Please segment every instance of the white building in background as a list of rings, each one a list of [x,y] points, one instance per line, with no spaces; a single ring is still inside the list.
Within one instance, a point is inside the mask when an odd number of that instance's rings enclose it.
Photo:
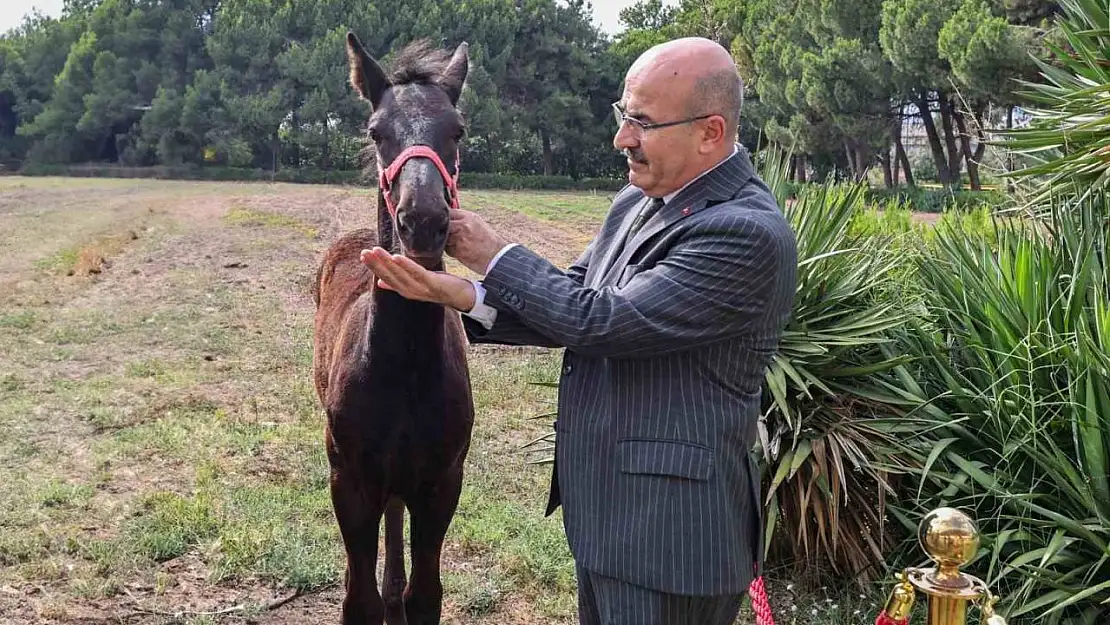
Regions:
[[[912,147],[921,147],[927,149],[929,147],[927,134],[916,105],[908,104],[903,107],[903,124],[902,139],[904,147],[908,150]],[[986,117],[987,131],[1006,129],[1008,108],[993,106]],[[1028,126],[1032,118],[1029,114],[1019,107],[1014,107],[1013,122],[1013,128],[1022,128]],[[938,115],[934,112],[934,118],[937,130],[943,136],[942,125]]]

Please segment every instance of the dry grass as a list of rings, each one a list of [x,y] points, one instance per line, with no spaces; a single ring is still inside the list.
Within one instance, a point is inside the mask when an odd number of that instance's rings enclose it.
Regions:
[[[0,383],[0,623],[149,623],[188,622],[335,623],[343,561],[326,487],[320,412],[310,383],[312,306],[308,287],[325,246],[343,231],[370,223],[372,193],[359,189],[278,185],[0,178],[0,321]],[[446,623],[568,623],[574,620],[574,575],[558,518],[543,519],[548,470],[528,467],[519,446],[543,432],[545,425],[529,418],[548,411],[553,393],[528,382],[554,379],[559,354],[545,350],[474,347],[471,358],[478,414],[464,495],[445,552]],[[470,198],[470,203],[511,236],[565,264],[574,258],[605,211],[607,199],[584,196],[568,225],[535,218],[518,209],[534,201],[524,194],[487,194]],[[295,592],[302,595],[270,611],[260,607]]]
[[[0,624],[215,623],[318,624],[337,622],[343,557],[327,493],[328,468],[322,445],[322,417],[311,384],[311,280],[326,245],[344,232],[371,223],[373,192],[340,187],[0,177],[0,183],[0,413]],[[558,516],[543,518],[550,468],[529,466],[521,445],[547,432],[546,422],[531,418],[552,410],[554,392],[532,383],[557,379],[558,351],[474,346],[469,354],[478,413],[462,497],[444,555],[445,623],[559,625],[576,622],[573,568]],[[527,244],[563,267],[575,258],[600,224],[610,198],[601,194],[463,192],[463,205],[489,218],[508,238]],[[863,623],[875,612],[822,598],[797,598],[782,585],[771,587],[781,623]],[[263,606],[299,594],[272,610]]]

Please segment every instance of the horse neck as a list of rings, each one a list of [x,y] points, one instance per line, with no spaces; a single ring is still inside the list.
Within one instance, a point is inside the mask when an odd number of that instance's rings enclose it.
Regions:
[[[437,354],[435,350],[443,345],[445,337],[445,308],[441,305],[405,299],[396,293],[379,287],[375,284],[372,288],[374,304],[371,350],[381,349],[395,357],[403,357],[408,353],[418,358],[427,358],[429,354]],[[394,234],[393,221],[379,192],[378,211],[378,245],[394,254],[401,251]],[[433,270],[442,271],[444,267],[442,261]]]
[[[378,197],[377,217],[378,223],[378,245],[391,253],[399,253],[400,249],[395,240],[393,220],[387,208],[384,197],[381,190],[379,188]]]

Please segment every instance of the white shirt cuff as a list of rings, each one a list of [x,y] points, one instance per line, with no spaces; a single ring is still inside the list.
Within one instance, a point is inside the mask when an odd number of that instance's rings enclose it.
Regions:
[[[469,311],[463,311],[463,314],[479,322],[486,330],[491,330],[496,320],[497,313],[496,309],[484,303],[484,299],[486,291],[484,287],[479,281],[471,279],[473,285],[475,290],[475,303],[473,308]]]
[[[487,266],[484,275],[488,275],[495,265],[500,258],[509,250],[517,245],[517,243],[510,243],[503,247],[491,260]]]
[[[470,311],[462,311],[463,314],[479,322],[486,330],[490,330],[496,321],[497,313],[496,309],[484,303],[484,299],[486,291],[483,285],[477,280],[472,279],[470,280],[475,290],[475,303],[473,307]],[[510,249],[518,244],[510,243],[503,247],[491,260],[486,268],[485,274],[492,270],[497,261]]]

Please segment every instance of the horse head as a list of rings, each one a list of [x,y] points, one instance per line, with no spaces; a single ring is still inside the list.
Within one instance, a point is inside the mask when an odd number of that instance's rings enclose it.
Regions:
[[[468,70],[467,43],[460,44],[453,53],[435,49],[425,42],[410,44],[398,52],[387,74],[352,32],[347,35],[347,46],[351,84],[373,109],[367,124],[367,134],[376,158],[380,203],[380,223],[387,223],[397,236],[382,244],[399,244],[401,252],[427,267],[441,264],[449,226],[449,209],[457,206],[458,149],[465,134],[465,122],[457,107]]]

